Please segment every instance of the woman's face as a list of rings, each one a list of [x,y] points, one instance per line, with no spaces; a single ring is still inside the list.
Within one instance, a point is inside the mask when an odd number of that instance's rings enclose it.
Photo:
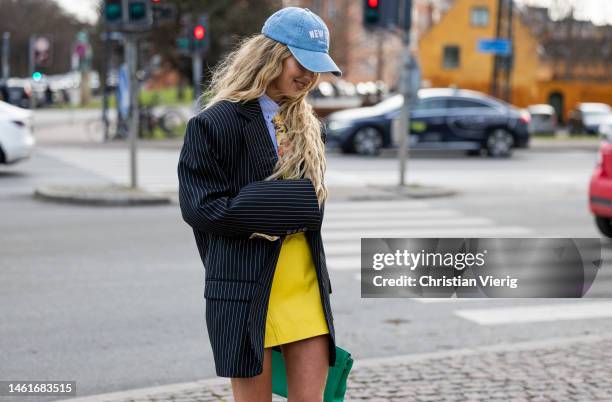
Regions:
[[[281,75],[274,80],[268,87],[266,92],[272,99],[277,100],[282,96],[294,98],[307,91],[315,77],[315,73],[302,67],[299,63],[293,56],[290,56],[283,61],[283,69]]]

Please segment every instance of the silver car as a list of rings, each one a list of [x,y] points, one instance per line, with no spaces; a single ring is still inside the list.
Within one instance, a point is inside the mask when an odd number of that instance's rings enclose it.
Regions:
[[[555,109],[551,105],[545,104],[535,104],[537,105],[532,105],[527,108],[531,115],[531,119],[529,128],[531,133],[536,134],[554,134],[556,130],[558,121]]]

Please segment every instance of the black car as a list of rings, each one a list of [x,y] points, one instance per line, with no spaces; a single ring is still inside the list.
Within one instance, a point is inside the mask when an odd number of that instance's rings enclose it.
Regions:
[[[449,88],[430,88],[418,90],[418,100],[410,113],[410,121],[411,133],[409,143],[410,149],[441,149],[464,150],[470,155],[479,155],[483,149],[492,157],[506,157],[511,155],[513,148],[528,148],[530,136],[528,128],[530,117],[529,113],[488,95],[474,91]],[[338,145],[345,153],[353,152],[366,155],[376,155],[383,148],[391,148],[396,146],[391,129],[393,120],[398,118],[403,101],[403,95],[394,95],[371,107],[357,108],[332,113],[326,118],[327,142],[329,146]]]

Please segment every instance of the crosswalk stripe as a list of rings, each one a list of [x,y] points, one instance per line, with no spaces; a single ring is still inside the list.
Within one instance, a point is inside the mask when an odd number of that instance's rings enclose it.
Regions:
[[[364,201],[342,202],[330,202],[325,205],[325,214],[334,211],[361,211],[367,209],[372,209],[373,211],[380,210],[414,209],[421,209],[430,208],[429,202],[412,200],[404,201],[393,201],[387,200],[385,201]]]
[[[455,311],[454,314],[465,319],[476,323],[480,325],[495,325],[521,323],[544,322],[567,320],[573,320],[612,317],[612,301],[587,301],[581,300],[573,304],[555,304],[531,306],[504,307],[500,308],[474,309],[463,309]]]
[[[420,303],[428,304],[431,303],[446,303],[467,302],[480,302],[492,300],[488,298],[460,298],[456,297],[440,298],[434,298],[424,297],[422,298],[410,298],[410,299]]]
[[[490,225],[493,223],[490,219],[478,217],[470,218],[460,217],[450,220],[446,219],[428,218],[415,218],[408,220],[397,219],[381,222],[381,220],[375,221],[344,221],[328,222],[322,227],[323,233],[334,230],[353,229],[362,229],[379,228],[383,227],[388,228],[410,228],[429,227],[469,226],[467,225],[478,226]]]
[[[451,210],[430,210],[424,209],[422,210],[407,210],[391,211],[387,210],[365,211],[340,211],[330,212],[326,210],[323,224],[324,226],[331,222],[350,220],[366,221],[371,220],[379,221],[383,219],[393,220],[419,218],[449,218],[461,216],[459,212]]]
[[[469,238],[472,237],[495,237],[526,236],[534,233],[528,228],[515,226],[501,227],[496,226],[488,227],[458,227],[454,228],[447,225],[432,229],[425,227],[415,227],[407,229],[395,229],[389,230],[385,229],[377,230],[360,231],[354,230],[345,232],[343,231],[331,231],[323,230],[323,240],[328,242],[335,241],[347,241],[351,240],[358,241],[362,238],[390,238],[394,237],[407,238],[426,238],[449,237]],[[385,225],[381,223],[381,227]]]

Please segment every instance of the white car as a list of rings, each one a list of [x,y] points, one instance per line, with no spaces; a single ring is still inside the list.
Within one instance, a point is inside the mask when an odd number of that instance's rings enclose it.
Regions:
[[[35,145],[35,140],[32,134],[32,111],[20,108],[9,104],[5,102],[0,101],[0,163],[11,164],[30,157]]]

